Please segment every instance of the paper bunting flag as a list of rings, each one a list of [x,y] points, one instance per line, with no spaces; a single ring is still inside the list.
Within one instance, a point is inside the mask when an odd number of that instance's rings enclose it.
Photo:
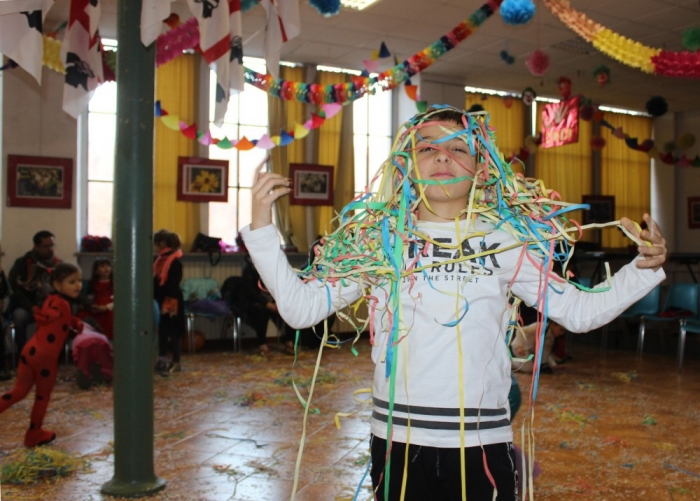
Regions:
[[[405,85],[405,91],[407,95],[411,100],[416,101],[417,99],[417,95],[418,87],[415,85],[407,85],[409,84]]]
[[[274,148],[276,145],[272,140],[267,134],[264,134],[256,143],[256,147],[268,150]]]
[[[283,130],[282,129],[280,136],[280,141],[279,145],[282,146],[286,146],[292,142],[294,141],[294,137],[290,134]]]
[[[365,69],[368,73],[376,73],[379,67],[379,61],[377,60],[363,60],[363,64]]]
[[[256,146],[254,144],[244,136],[245,137],[241,138],[235,146],[238,149],[242,151],[247,151],[252,149]]]
[[[181,122],[181,130],[182,134],[186,137],[190,139],[196,139],[197,137],[197,131],[195,123],[189,126],[188,126],[183,122]]]
[[[310,130],[299,124],[296,124],[295,127],[294,134],[294,138],[297,139],[301,139],[305,137],[309,134]]]
[[[391,54],[388,49],[384,41],[382,41],[378,55],[379,58],[386,58],[391,56]]]
[[[342,105],[337,103],[330,103],[328,104],[324,104],[322,107],[325,113],[326,120],[327,119],[329,119],[336,115],[342,108]]]

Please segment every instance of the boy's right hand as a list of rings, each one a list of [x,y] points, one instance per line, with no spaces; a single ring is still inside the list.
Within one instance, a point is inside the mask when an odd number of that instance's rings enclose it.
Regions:
[[[279,198],[291,192],[290,180],[278,174],[269,172],[261,174],[258,170],[255,177],[254,184],[252,188],[252,213],[250,229],[253,230],[272,224],[272,204]]]

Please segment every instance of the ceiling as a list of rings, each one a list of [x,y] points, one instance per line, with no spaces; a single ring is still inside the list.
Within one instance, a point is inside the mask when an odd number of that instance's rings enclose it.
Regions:
[[[574,94],[580,93],[600,104],[643,111],[650,96],[661,95],[667,100],[670,112],[700,111],[700,79],[683,79],[651,75],[623,65],[599,52],[554,17],[541,2],[536,1],[537,12],[530,24],[515,27],[506,25],[496,13],[469,37],[439,59],[421,75],[425,79],[519,93],[526,87],[531,86],[542,96],[559,98],[556,81],[562,76],[570,77]],[[362,11],[342,9],[340,15],[324,18],[304,0],[300,0],[302,34],[283,46],[282,60],[303,63],[313,63],[361,70],[363,59],[370,59],[372,51],[379,49],[382,40],[399,60],[404,60],[440,38],[482,5],[484,0],[382,0]],[[686,28],[700,25],[700,3],[696,0],[571,0],[571,6],[611,30],[647,46],[676,51],[683,50],[680,37]],[[250,56],[262,56],[265,17],[263,7],[257,6],[243,14],[244,52]],[[551,67],[544,77],[533,77],[525,66],[526,56],[539,47],[551,57]],[[116,0],[103,0],[103,19],[101,30],[104,37],[115,37]],[[611,69],[611,79],[609,85],[599,86],[591,72],[603,63]],[[67,18],[67,0],[58,0],[49,15],[52,19]],[[172,7],[184,21],[188,16],[185,0],[176,0]],[[498,54],[505,49],[516,59],[512,66],[504,63]]]

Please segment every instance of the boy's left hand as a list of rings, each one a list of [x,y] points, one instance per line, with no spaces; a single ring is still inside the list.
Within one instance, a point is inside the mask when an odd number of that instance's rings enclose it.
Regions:
[[[654,271],[658,270],[666,260],[667,254],[666,242],[657,225],[646,212],[643,217],[648,227],[640,232],[639,232],[632,221],[625,217],[621,218],[620,223],[628,231],[642,240],[651,243],[651,246],[643,245],[638,247],[639,253],[643,255],[645,259],[637,261],[637,267],[641,269],[651,269]]]

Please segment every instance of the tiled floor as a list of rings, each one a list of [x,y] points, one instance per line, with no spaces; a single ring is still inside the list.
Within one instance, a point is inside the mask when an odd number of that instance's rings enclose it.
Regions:
[[[697,360],[688,360],[682,377],[676,376],[674,359],[669,356],[647,355],[639,362],[632,353],[609,351],[603,358],[597,349],[576,345],[575,359],[554,375],[542,375],[535,409],[536,457],[543,473],[535,481],[536,500],[695,500],[700,498],[700,368]],[[155,377],[156,474],[168,482],[164,491],[145,500],[203,500],[278,501],[290,499],[294,489],[295,467],[303,424],[303,411],[291,385],[292,379],[306,396],[316,361],[316,352],[303,351],[294,367],[292,358],[275,350],[268,358],[248,353],[204,353],[184,357],[184,371],[167,379]],[[311,405],[320,412],[310,412],[306,425],[306,438],[295,497],[299,501],[351,501],[368,465],[368,407],[356,401],[368,398],[366,394],[353,395],[356,390],[369,387],[372,369],[367,341],[360,341],[358,358],[347,349],[324,351]],[[63,379],[55,389],[45,426],[58,432],[54,446],[87,459],[86,466],[70,476],[27,486],[2,485],[2,500],[101,501],[100,487],[113,476],[112,397],[109,386],[81,392],[70,379],[72,369],[61,367]],[[0,452],[6,456],[19,448],[28,419],[31,397],[0,416]],[[520,425],[527,417],[528,375],[517,375],[525,400],[514,422],[517,443],[520,439]],[[342,420],[340,431],[333,420],[337,412],[356,413]],[[360,487],[359,501],[371,496],[367,479]],[[0,392],[12,386],[10,382],[0,384]]]

